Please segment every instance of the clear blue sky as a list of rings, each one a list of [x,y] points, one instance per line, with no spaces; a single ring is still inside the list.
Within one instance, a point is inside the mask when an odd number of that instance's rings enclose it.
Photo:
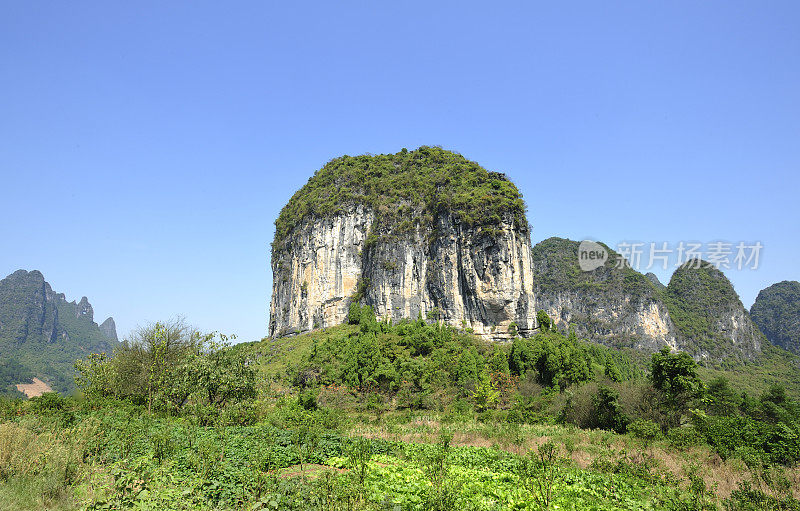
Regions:
[[[99,320],[113,314],[122,336],[138,324],[182,314],[200,328],[238,334],[240,340],[258,340],[267,330],[270,291],[269,248],[280,207],[316,170],[336,155],[392,152],[425,144],[454,149],[489,169],[506,172],[526,195],[534,243],[550,236],[600,239],[612,246],[621,241],[762,241],[764,248],[758,271],[726,271],[748,308],[761,288],[781,280],[800,280],[800,204],[800,3],[795,2],[692,1],[674,2],[317,2],[5,2],[0,20],[0,271],[40,269],[53,287],[71,299],[88,296]]]

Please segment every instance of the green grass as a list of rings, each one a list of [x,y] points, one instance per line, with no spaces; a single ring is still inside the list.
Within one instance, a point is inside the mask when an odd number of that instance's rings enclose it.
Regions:
[[[266,338],[260,341],[235,345],[233,349],[247,354],[255,358],[259,371],[268,378],[285,375],[288,367],[295,367],[308,358],[311,353],[314,343],[329,340],[341,342],[352,334],[358,332],[358,325],[344,325],[315,330],[299,336],[272,339]]]

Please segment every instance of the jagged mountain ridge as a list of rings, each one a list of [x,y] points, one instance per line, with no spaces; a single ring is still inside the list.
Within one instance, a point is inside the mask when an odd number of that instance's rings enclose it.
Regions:
[[[40,271],[18,270],[0,281],[0,356],[12,370],[6,373],[15,376],[22,374],[39,376],[58,390],[67,391],[73,387],[71,376],[74,361],[91,353],[109,352],[117,342],[113,319],[106,320],[106,334],[94,321],[94,311],[86,296],[77,302],[68,302],[63,294],[54,292]],[[2,387],[19,382],[1,381]]]

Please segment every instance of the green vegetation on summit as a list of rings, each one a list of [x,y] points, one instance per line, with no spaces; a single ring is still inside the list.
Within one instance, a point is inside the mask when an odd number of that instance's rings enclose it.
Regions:
[[[536,244],[532,249],[536,289],[546,294],[570,291],[596,291],[639,299],[656,299],[659,295],[650,279],[626,265],[618,265],[620,255],[605,244],[600,243],[608,252],[608,257],[603,266],[592,271],[582,271],[579,265],[578,242],[563,238],[551,237]]]
[[[290,200],[282,210],[276,222],[276,234],[272,249],[280,249],[293,228],[309,217],[320,219],[338,214],[355,205],[363,205],[373,210],[380,220],[381,229],[395,234],[412,231],[417,224],[433,230],[435,215],[444,212],[452,214],[461,222],[471,225],[489,225],[499,223],[509,214],[517,226],[526,229],[525,205],[518,188],[501,173],[491,172],[458,154],[440,148],[424,146],[412,151],[403,150],[395,154],[350,156],[342,156],[331,161],[318,171]]]
[[[619,254],[602,244],[608,254],[608,258],[603,265],[591,271],[583,271],[579,264],[579,243],[572,240],[554,237],[538,242],[532,250],[534,296],[538,308],[547,310],[557,321],[559,328],[573,328],[578,336],[607,345],[634,347],[650,351],[657,351],[667,341],[668,329],[657,333],[643,327],[643,314],[650,311],[652,304],[658,305],[652,314],[666,314],[666,309],[661,302],[662,291],[656,288],[648,278],[626,265],[619,265]],[[669,318],[655,318],[667,324]]]
[[[800,282],[794,281],[784,281],[772,285],[760,291],[750,311],[751,316],[753,320],[771,343],[796,354],[800,355]]]

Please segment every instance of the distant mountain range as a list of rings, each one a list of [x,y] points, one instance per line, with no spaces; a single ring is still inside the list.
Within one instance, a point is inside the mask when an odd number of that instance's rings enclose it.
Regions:
[[[76,303],[67,301],[64,294],[54,292],[40,271],[18,270],[0,281],[0,393],[15,394],[16,384],[28,383],[35,377],[46,383],[52,388],[61,392],[68,392],[74,389],[74,361],[93,353],[110,352],[118,342],[114,318],[109,318],[99,325],[94,320],[94,311],[86,296]]]

